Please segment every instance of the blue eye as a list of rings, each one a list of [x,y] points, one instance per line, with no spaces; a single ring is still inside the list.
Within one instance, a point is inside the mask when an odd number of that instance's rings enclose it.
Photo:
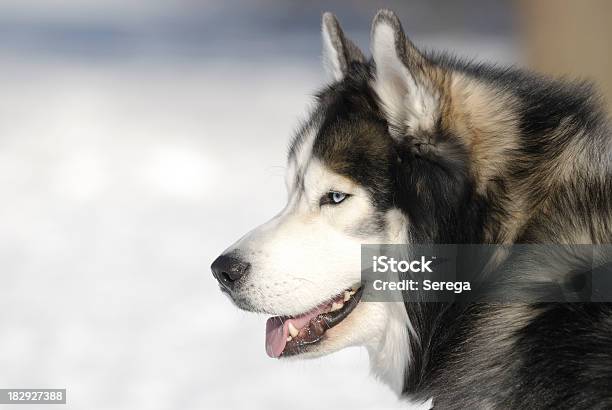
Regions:
[[[346,194],[339,192],[332,192],[331,195],[332,202],[336,204],[340,203],[346,198]]]
[[[322,197],[320,201],[320,205],[335,205],[339,204],[351,195],[348,194],[336,191],[330,191]]]

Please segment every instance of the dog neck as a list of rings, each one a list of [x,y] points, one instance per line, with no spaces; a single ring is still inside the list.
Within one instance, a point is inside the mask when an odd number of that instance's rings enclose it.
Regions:
[[[371,372],[384,383],[388,385],[396,394],[401,395],[404,387],[405,372],[411,359],[409,344],[409,337],[415,337],[414,332],[410,323],[403,303],[400,302],[396,303],[386,302],[388,303],[381,303],[381,308],[385,310],[387,321],[384,331],[379,333],[379,337],[373,340],[367,347],[370,359]]]

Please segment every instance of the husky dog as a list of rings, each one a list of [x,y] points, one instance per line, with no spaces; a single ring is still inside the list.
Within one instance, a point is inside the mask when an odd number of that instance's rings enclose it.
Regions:
[[[324,64],[333,80],[317,94],[316,105],[292,142],[286,165],[287,205],[277,216],[247,234],[216,259],[211,268],[222,289],[240,309],[274,315],[266,325],[266,351],[272,357],[317,357],[357,344],[368,348],[373,373],[403,396],[422,401],[433,398],[433,405],[442,408],[612,408],[612,305],[604,303],[524,303],[514,304],[390,303],[360,302],[360,244],[460,244],[603,244],[612,242],[612,139],[604,112],[589,86],[560,82],[515,69],[504,69],[462,61],[443,54],[424,53],[408,40],[395,13],[383,9],[373,18],[370,60],[343,33],[334,15],[324,13],[322,28]]]

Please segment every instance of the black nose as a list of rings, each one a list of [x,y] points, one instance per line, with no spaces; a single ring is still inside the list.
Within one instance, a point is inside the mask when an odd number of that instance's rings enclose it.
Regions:
[[[230,254],[223,254],[216,259],[211,266],[212,271],[214,276],[222,286],[228,290],[232,290],[236,282],[242,277],[246,275],[250,267],[249,263],[243,261],[234,255]]]

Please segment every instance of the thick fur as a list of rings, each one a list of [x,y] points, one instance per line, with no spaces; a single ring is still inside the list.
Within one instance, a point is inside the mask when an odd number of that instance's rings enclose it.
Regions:
[[[372,59],[367,61],[353,43],[346,39],[336,19],[328,13],[323,18],[324,57],[333,82],[317,94],[317,105],[293,141],[289,154],[287,180],[290,201],[278,217],[252,232],[227,250],[251,263],[251,272],[230,295],[241,308],[275,314],[296,314],[308,310],[359,280],[359,243],[510,243],[604,244],[612,242],[612,135],[595,93],[587,84],[561,82],[516,69],[506,69],[471,63],[441,54],[423,54],[406,37],[395,14],[384,10],[376,15],[372,28]],[[303,356],[320,356],[350,345],[365,345],[369,350],[374,372],[403,395],[422,401],[432,398],[436,408],[612,408],[612,304],[438,304],[408,301],[400,308],[395,304],[360,303],[347,319],[326,333],[326,339]],[[330,190],[351,193],[351,197],[336,207],[319,206],[319,198]],[[511,274],[528,284],[534,273],[513,264]],[[506,255],[499,255],[491,267],[499,271],[508,270]]]

